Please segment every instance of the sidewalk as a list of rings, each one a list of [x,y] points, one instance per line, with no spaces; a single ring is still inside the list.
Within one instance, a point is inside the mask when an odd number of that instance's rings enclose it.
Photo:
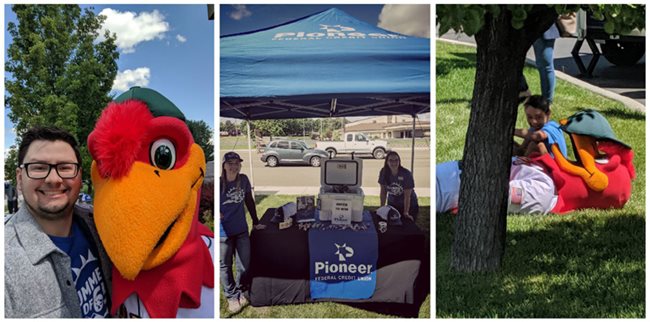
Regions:
[[[570,52],[571,46],[575,40],[574,38],[559,38],[556,42],[554,62],[556,77],[600,95],[620,102],[630,109],[645,113],[645,86],[642,88],[636,88],[636,80],[630,75],[626,78],[624,68],[616,67],[608,63],[603,56],[599,61],[598,66],[602,66],[597,69],[598,77],[580,79],[569,74],[578,72]],[[476,47],[474,39],[463,34],[456,34],[448,31],[448,33],[436,39],[436,40],[458,45]],[[533,51],[531,48],[527,53],[526,63],[531,66],[535,67],[535,63]],[[643,93],[643,97],[635,99],[627,96],[621,95],[621,93],[638,93]],[[585,56],[584,62],[586,63],[587,59],[590,55],[581,51],[581,54]],[[636,66],[645,65],[644,61]],[[584,43],[583,48],[587,45]]]
[[[320,187],[314,186],[296,186],[292,187],[272,186],[255,186],[254,189],[256,195],[276,195],[274,194],[283,195],[318,195]],[[363,191],[366,196],[380,196],[380,187],[362,187]],[[419,197],[431,197],[430,188],[420,188],[416,187],[415,189],[416,193]]]

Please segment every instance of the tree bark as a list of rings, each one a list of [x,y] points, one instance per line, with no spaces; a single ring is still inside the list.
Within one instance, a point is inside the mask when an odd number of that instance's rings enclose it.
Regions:
[[[477,60],[475,80],[469,124],[464,148],[463,165],[460,191],[459,212],[455,219],[455,232],[452,254],[451,267],[458,271],[473,272],[498,270],[505,252],[506,230],[506,216],[508,201],[508,186],[514,128],[517,117],[518,108],[519,76],[523,69],[526,53],[532,44],[551,24],[557,15],[554,9],[541,5],[531,10],[523,28],[519,30],[512,28],[510,11],[503,9],[498,17],[485,16],[485,25],[475,36],[477,47]]]

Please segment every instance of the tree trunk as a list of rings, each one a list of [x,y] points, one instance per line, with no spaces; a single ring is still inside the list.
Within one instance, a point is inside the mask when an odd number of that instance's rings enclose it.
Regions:
[[[479,271],[493,271],[500,268],[502,257],[505,251],[506,231],[506,216],[508,201],[508,186],[513,137],[518,108],[519,77],[523,68],[526,52],[536,38],[540,36],[550,26],[555,10],[549,15],[547,7],[541,6],[530,12],[524,28],[518,31],[511,27],[511,12],[503,9],[498,17],[485,16],[485,25],[475,36],[477,47],[477,59],[476,72],[469,124],[464,148],[463,165],[460,192],[459,213],[455,220],[455,232],[451,264],[452,268],[458,271],[474,272]]]

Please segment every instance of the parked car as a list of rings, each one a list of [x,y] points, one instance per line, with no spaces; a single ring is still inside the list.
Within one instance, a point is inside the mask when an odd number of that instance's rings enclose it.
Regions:
[[[345,134],[344,141],[322,141],[316,143],[316,148],[324,150],[334,158],[337,154],[345,153],[366,154],[370,154],[377,159],[383,159],[388,151],[388,145],[387,141],[379,140],[369,140],[365,133],[349,132]]]
[[[261,156],[261,161],[266,163],[270,167],[274,167],[280,164],[308,164],[315,167],[320,167],[321,163],[321,160],[327,158],[327,152],[317,149],[310,149],[304,141],[294,140],[283,139],[279,140],[275,140],[266,145]]]

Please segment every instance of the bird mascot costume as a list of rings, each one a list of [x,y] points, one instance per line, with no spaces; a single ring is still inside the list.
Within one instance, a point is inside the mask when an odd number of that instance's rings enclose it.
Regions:
[[[105,108],[87,142],[93,160],[91,174],[95,192],[94,217],[100,238],[113,264],[113,289],[111,314],[116,317],[189,318],[214,317],[214,234],[198,220],[200,193],[206,167],[203,151],[194,141],[183,114],[174,104],[158,92],[146,88],[134,87],[118,97]]]
[[[513,212],[526,213],[536,213],[546,205],[541,201],[548,201],[552,197],[556,199],[549,212],[557,214],[565,214],[575,210],[591,208],[600,209],[623,208],[632,195],[632,180],[636,177],[633,161],[634,154],[631,147],[617,139],[609,123],[601,114],[593,110],[585,110],[576,113],[568,118],[560,121],[562,130],[568,134],[572,143],[575,161],[569,160],[563,155],[556,143],[551,146],[554,157],[549,153],[516,159],[520,167],[539,168],[539,171],[518,171],[516,180],[526,183],[530,190],[529,195],[536,194],[528,201],[527,209]],[[436,212],[456,211],[459,199],[461,169],[457,160],[436,165],[437,174],[436,185],[437,198],[440,202],[436,207]],[[512,189],[509,198],[514,201]],[[510,172],[512,181],[514,172]],[[520,202],[523,195],[519,194]]]
[[[579,209],[592,208],[604,209],[611,208],[622,208],[631,196],[631,182],[635,177],[635,169],[633,163],[633,152],[630,146],[618,140],[606,119],[599,113],[593,110],[587,110],[578,112],[567,119],[561,120],[562,128],[570,136],[576,161],[566,160],[555,143],[551,148],[556,159],[552,159],[549,153],[533,159],[536,163],[544,166],[555,184],[558,197],[558,201],[551,212],[561,214]]]

